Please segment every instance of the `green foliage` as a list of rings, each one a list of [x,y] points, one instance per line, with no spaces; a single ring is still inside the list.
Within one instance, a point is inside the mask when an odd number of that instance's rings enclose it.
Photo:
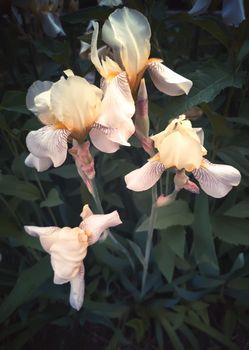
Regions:
[[[237,28],[227,27],[216,13],[192,17],[180,9],[177,14],[171,11],[170,1],[125,1],[131,7],[137,8],[147,16],[152,28],[152,57],[161,57],[168,66],[192,80],[194,85],[188,96],[170,97],[157,92],[147,75],[146,80],[149,94],[150,134],[154,134],[164,129],[170,119],[199,105],[203,115],[193,117],[193,127],[204,127],[207,158],[213,162],[231,164],[242,173],[242,183],[222,199],[209,198],[203,193],[196,195],[182,190],[175,201],[164,207],[157,208],[151,255],[144,295],[140,291],[151,203],[150,191],[133,193],[125,188],[124,175],[145,163],[147,156],[132,139],[132,147],[123,147],[115,154],[105,154],[91,149],[95,157],[96,179],[105,213],[118,209],[124,224],[111,231],[118,244],[108,239],[90,247],[85,262],[86,289],[84,306],[78,313],[68,306],[69,285],[57,286],[53,284],[53,272],[49,260],[38,240],[27,235],[23,229],[23,225],[78,227],[82,204],[88,203],[96,211],[92,197],[78,176],[72,157],[68,156],[66,164],[39,174],[23,164],[27,153],[25,139],[27,132],[41,127],[39,121],[25,108],[26,89],[36,80],[57,80],[65,69],[73,69],[76,74],[83,76],[94,68],[91,63],[78,57],[81,37],[90,20],[95,19],[102,23],[113,10],[106,7],[89,7],[61,16],[67,37],[53,39],[45,37],[37,30],[34,17],[20,32],[18,26],[6,21],[1,36],[1,59],[0,134],[1,141],[0,158],[0,201],[1,205],[0,226],[1,255],[0,270],[0,349],[46,349],[49,343],[43,340],[53,338],[53,347],[60,349],[78,348],[121,349],[173,349],[177,350],[246,349],[244,338],[248,335],[249,278],[248,274],[249,216],[248,184],[249,172],[249,116],[249,61],[249,24],[248,19]],[[171,193],[173,175],[169,172],[166,179],[162,177],[158,186],[160,193]]]

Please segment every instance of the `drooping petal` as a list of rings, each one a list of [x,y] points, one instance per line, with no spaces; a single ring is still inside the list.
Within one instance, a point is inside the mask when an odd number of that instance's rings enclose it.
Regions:
[[[209,195],[215,198],[219,198],[223,197],[231,190],[233,186],[238,186],[241,180],[241,175],[239,171],[230,165],[216,164],[211,163],[204,159],[204,166],[200,168],[193,171],[193,175],[198,181],[202,189]]]
[[[84,137],[87,130],[91,127],[98,117],[100,109],[102,95],[102,91],[94,85],[88,83],[86,79],[78,76],[70,76],[66,79],[61,78],[58,82],[54,83],[51,89],[51,107],[56,118],[72,133],[75,138],[80,136]]]
[[[40,158],[36,157],[30,153],[26,158],[24,164],[29,167],[34,168],[39,172],[42,172],[46,170],[53,164],[50,158]]]
[[[121,146],[117,143],[109,140],[107,135],[106,134],[103,129],[107,129],[105,128],[97,128],[93,127],[90,132],[89,135],[94,146],[101,151],[107,153],[113,153],[117,151],[120,147]]]
[[[31,131],[27,136],[26,141],[27,147],[31,154],[38,158],[46,158],[50,159],[55,167],[62,165],[66,159],[67,155],[67,139],[70,133],[67,129],[57,129],[52,126],[46,126],[42,128],[35,131]]]
[[[152,80],[157,89],[162,92],[170,96],[177,96],[185,94],[188,94],[193,84],[190,80],[176,73],[161,63],[159,62],[153,61],[148,64],[148,70]]]
[[[58,36],[65,36],[66,34],[64,31],[58,15],[54,13],[48,12],[44,12],[40,14],[41,18],[41,22],[44,33],[50,37],[54,38]]]
[[[164,165],[161,162],[157,161],[148,161],[144,166],[129,173],[125,176],[125,180],[127,188],[131,190],[139,192],[140,191],[144,191],[150,188],[158,181],[165,169]]]
[[[50,235],[55,232],[55,231],[59,229],[58,227],[54,226],[45,227],[31,226],[24,226],[25,232],[34,237],[38,237],[43,236]]]
[[[68,282],[72,280],[80,271],[83,259],[85,258],[87,250],[87,237],[84,233],[80,228],[73,228],[65,227],[59,230],[55,241],[53,243],[50,248],[51,260],[51,264],[55,273],[59,278],[64,280]]]
[[[51,109],[50,98],[50,90],[53,84],[52,82],[48,81],[35,81],[29,88],[26,97],[26,104],[27,108],[31,111],[37,116],[38,116],[42,123],[47,124],[53,124],[56,120],[52,113]]]
[[[129,86],[127,79],[126,73],[122,72],[110,81],[107,85],[104,96],[101,106],[101,112],[99,117],[97,123],[108,128],[112,128],[113,132],[108,133],[107,136],[109,140],[122,144],[127,145],[127,141],[131,135],[135,132],[135,128],[133,123],[132,118],[135,112],[135,106]],[[114,132],[116,128],[118,132]]]
[[[224,22],[228,25],[234,25],[235,27],[239,26],[241,22],[245,20],[244,0],[223,0],[222,15]]]
[[[150,43],[151,31],[149,23],[145,16],[136,10],[123,7],[122,9],[118,9],[113,12],[104,23],[102,31],[102,37],[105,43],[107,43],[112,49],[114,54],[114,58],[121,68],[124,68],[128,75],[130,85],[133,86],[138,73],[144,69],[150,53]]]
[[[197,0],[194,5],[188,13],[191,15],[199,15],[205,13],[210,5],[212,0]]]
[[[70,292],[70,300],[69,298],[70,304],[71,306],[78,311],[79,311],[83,304],[84,299],[85,285],[84,276],[85,272],[84,265],[82,264],[79,272],[74,278],[70,280],[71,287]]]
[[[91,245],[98,241],[102,233],[107,229],[121,224],[122,222],[117,211],[113,211],[112,213],[106,214],[93,215],[89,216],[83,221],[84,227],[88,235],[88,241],[89,245]]]

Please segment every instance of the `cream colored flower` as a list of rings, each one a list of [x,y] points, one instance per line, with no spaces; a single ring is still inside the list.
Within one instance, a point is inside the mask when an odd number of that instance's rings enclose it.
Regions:
[[[54,271],[54,284],[62,284],[70,282],[71,286],[70,297],[70,305],[77,310],[79,310],[83,304],[85,284],[84,279],[84,269],[83,260],[87,253],[88,246],[97,242],[104,231],[110,227],[116,226],[122,223],[116,210],[109,214],[94,215],[88,206],[89,205],[85,205],[81,214],[83,220],[79,226],[75,228],[63,227],[65,228],[50,227],[25,226],[25,231],[32,236],[39,237],[42,246],[45,251],[51,255],[51,264]]]
[[[160,160],[163,165],[167,168],[175,167],[179,170],[184,169],[190,172],[194,170],[199,168],[202,162],[203,156],[207,154],[206,150],[202,145],[195,129],[193,129],[190,121],[185,119],[184,114],[178,118],[173,120],[165,130],[160,133],[150,138],[154,141],[154,146],[158,149],[159,153],[157,156]]]
[[[58,81],[54,83],[47,81],[43,82],[37,81],[29,88],[26,99],[27,108],[33,112],[45,126],[35,131],[31,131],[27,136],[26,141],[30,154],[26,159],[25,163],[29,166],[34,167],[39,171],[43,171],[53,164],[55,167],[59,166],[65,161],[67,154],[67,139],[69,135],[75,140],[82,141],[99,116],[101,105],[102,91],[94,85],[90,84],[83,78],[73,75],[72,71],[69,70],[65,72],[67,79],[63,77]]]
[[[172,96],[187,94],[192,86],[192,82],[176,73],[171,70],[162,64],[162,60],[150,58],[150,43],[151,31],[149,23],[144,15],[136,10],[124,7],[114,11],[105,22],[102,29],[102,39],[112,51],[109,55],[101,55],[97,49],[97,43],[99,28],[98,22],[93,22],[94,31],[92,36],[91,51],[91,59],[96,68],[104,79],[103,85],[104,93],[103,103],[109,105],[108,118],[102,112],[98,121],[99,127],[93,130],[90,134],[92,141],[97,148],[105,151],[114,152],[119,148],[119,144],[128,145],[127,140],[135,131],[132,120],[135,110],[132,94],[136,95],[138,89],[142,78],[147,68],[155,85],[160,91]]]
[[[230,165],[213,164],[202,157],[208,153],[203,146],[204,137],[202,129],[198,129],[192,128],[191,122],[183,115],[173,120],[164,131],[152,137],[151,138],[159,152],[153,157],[142,167],[131,172],[125,176],[125,181],[128,188],[134,191],[143,191],[148,189],[154,185],[160,178],[164,171],[169,168],[175,168],[177,173],[177,178],[179,181],[181,173],[181,186],[177,183],[176,190],[184,188],[196,193],[196,187],[193,183],[188,181],[188,177],[185,175],[185,171],[191,172],[198,181],[202,189],[209,195],[213,197],[218,198],[225,196],[232,188],[240,183],[241,177],[240,172]]]

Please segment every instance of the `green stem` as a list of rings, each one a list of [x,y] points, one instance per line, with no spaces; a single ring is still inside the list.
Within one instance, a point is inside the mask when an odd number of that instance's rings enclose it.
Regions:
[[[156,219],[156,209],[157,189],[157,184],[155,184],[152,188],[152,204],[150,217],[149,221],[149,225],[147,237],[145,253],[143,270],[142,281],[141,296],[143,296],[147,277],[149,261],[151,252],[152,241],[154,228]]]
[[[135,268],[134,263],[128,251],[113,235],[108,228],[103,234],[103,239],[107,238],[109,236],[110,238],[120,250],[128,259],[133,269]],[[96,184],[95,179],[92,179],[91,181],[93,192],[93,194],[92,194],[98,210],[101,214],[104,214],[104,211],[101,202],[98,190]]]

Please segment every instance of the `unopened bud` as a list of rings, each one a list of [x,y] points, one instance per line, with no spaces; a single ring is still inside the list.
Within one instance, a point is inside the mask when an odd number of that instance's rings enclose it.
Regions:
[[[148,137],[149,133],[149,127],[148,106],[148,97],[146,88],[145,81],[143,78],[140,83],[136,102],[135,119],[135,127],[138,138],[143,137]]]
[[[74,158],[77,169],[79,174],[82,178],[85,183],[85,177],[86,177],[90,180],[94,178],[95,177],[94,160],[90,152],[90,143],[91,142],[87,141],[85,143],[81,145],[77,143],[69,150],[69,152]]]

